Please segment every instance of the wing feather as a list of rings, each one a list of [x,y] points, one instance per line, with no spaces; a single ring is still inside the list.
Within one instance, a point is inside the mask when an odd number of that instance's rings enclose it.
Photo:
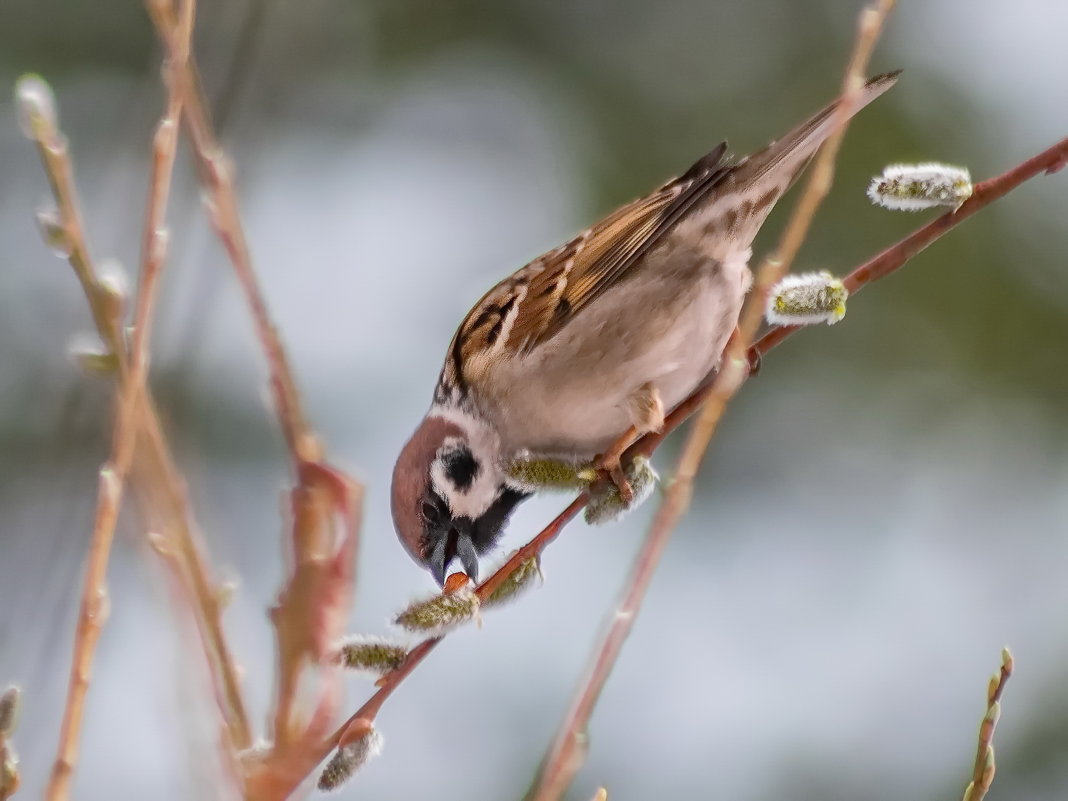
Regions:
[[[490,290],[472,309],[454,337],[440,384],[462,385],[498,356],[529,352],[552,337],[578,313],[618,280],[684,213],[730,171],[722,163],[727,143],[722,143],[679,178],[673,179],[650,195],[627,204],[565,244],[542,255]]]
[[[730,171],[722,162],[727,146],[723,143],[681,177],[669,182],[652,194],[626,205],[570,242],[559,252],[542,258],[541,269],[530,280],[528,301],[509,333],[507,348],[519,352],[528,352],[554,336],[572,318],[625,275],[627,271],[684,214]]]

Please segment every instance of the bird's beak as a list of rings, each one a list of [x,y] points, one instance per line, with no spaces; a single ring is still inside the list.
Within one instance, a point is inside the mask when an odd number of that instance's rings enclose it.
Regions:
[[[463,567],[465,573],[473,583],[478,583],[478,571],[479,567],[477,554],[475,550],[470,531],[470,526],[468,526],[457,536],[456,553]]]
[[[447,531],[435,544],[426,563],[432,575],[439,585],[444,586],[447,575],[448,566],[454,558],[458,558],[466,575],[475,583],[478,579],[478,559],[471,535],[471,522],[465,519],[456,519]]]

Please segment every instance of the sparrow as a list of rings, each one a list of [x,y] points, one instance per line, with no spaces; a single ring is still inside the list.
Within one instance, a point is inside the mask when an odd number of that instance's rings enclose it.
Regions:
[[[717,367],[753,278],[748,267],[753,239],[773,207],[833,130],[839,99],[757,153],[732,162],[722,142],[680,176],[619,209],[564,244],[540,256],[492,288],[471,309],[453,336],[428,412],[399,454],[392,476],[391,511],[398,537],[409,554],[443,586],[449,565],[457,558],[470,579],[478,581],[478,558],[494,548],[513,509],[534,490],[509,474],[509,465],[521,458],[555,459],[576,463],[600,459],[600,465],[617,471],[619,456],[633,438],[662,427],[665,413],[692,393]],[[869,79],[850,112],[850,117],[896,83],[897,71]]]

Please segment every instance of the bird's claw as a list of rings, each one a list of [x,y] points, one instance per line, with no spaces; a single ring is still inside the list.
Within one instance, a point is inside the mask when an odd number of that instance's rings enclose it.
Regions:
[[[625,507],[629,507],[634,502],[634,490],[618,459],[616,459],[613,464],[606,464],[602,465],[608,476],[617,491],[622,502]]]
[[[590,499],[584,514],[587,524],[596,525],[615,521],[627,512],[641,505],[651,494],[659,479],[647,458],[638,456],[630,462],[625,469],[620,468],[620,474],[631,493],[628,498],[613,478],[613,483]]]
[[[554,459],[524,458],[515,460],[508,468],[509,480],[526,491],[533,492],[549,490],[589,490],[598,478],[605,478],[607,485],[595,493],[587,506],[585,517],[588,523],[595,524],[610,522],[645,501],[659,479],[646,457],[637,457],[623,466],[618,456],[613,459],[610,454],[590,462],[574,463]],[[438,583],[444,580],[443,567],[438,570],[442,575]]]

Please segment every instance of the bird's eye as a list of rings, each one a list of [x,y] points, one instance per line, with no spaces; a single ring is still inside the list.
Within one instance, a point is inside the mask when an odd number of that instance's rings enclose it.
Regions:
[[[439,516],[439,512],[436,506],[429,502],[424,502],[422,505],[422,515],[427,522],[433,524],[438,522]]]

